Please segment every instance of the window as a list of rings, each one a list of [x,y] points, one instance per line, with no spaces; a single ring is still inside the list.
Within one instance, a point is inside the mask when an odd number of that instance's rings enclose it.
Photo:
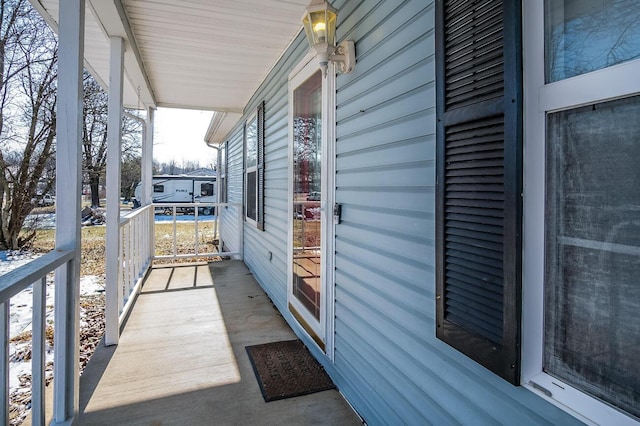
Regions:
[[[524,239],[523,312],[523,383],[533,391],[595,424],[631,424],[640,414],[640,373],[636,365],[640,354],[640,331],[637,326],[637,314],[640,310],[640,288],[638,284],[640,249],[640,142],[640,81],[640,10],[633,0],[548,0],[543,3],[525,1],[525,65],[527,69],[525,115],[526,132],[525,143]]]
[[[257,142],[257,117],[253,117],[245,126],[245,214],[247,219],[255,222],[257,217]]]
[[[205,183],[201,184],[201,191],[200,196],[213,196],[214,192],[214,184],[212,183]]]
[[[637,363],[640,358],[640,328],[637,321],[640,308],[640,220],[640,126],[640,96],[548,114],[547,125],[547,176],[545,258],[545,322],[544,371],[640,418],[640,370]]]
[[[513,384],[518,384],[520,379],[521,203],[522,132],[520,35],[521,29],[519,2],[494,0],[470,2],[436,2],[437,103],[436,274],[436,336]]]
[[[636,1],[624,0],[546,0],[545,5],[546,82],[553,82],[600,69],[640,57],[640,10]]]
[[[244,144],[245,148],[245,216],[248,221],[255,222],[259,229],[264,230],[264,145],[265,141],[264,130],[264,102],[259,105],[255,116],[248,121],[245,126]]]
[[[158,184],[154,185],[153,186],[153,191],[157,193],[163,193],[164,191],[164,185]]]

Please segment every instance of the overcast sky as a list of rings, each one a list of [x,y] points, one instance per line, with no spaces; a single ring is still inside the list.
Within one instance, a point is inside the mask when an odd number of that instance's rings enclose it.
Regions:
[[[160,108],[155,112],[154,125],[154,141],[153,156],[155,161],[167,163],[173,158],[179,164],[188,161],[199,161],[202,166],[209,164],[213,161],[217,152],[205,144],[204,137],[213,113],[209,111],[182,110],[176,109]]]

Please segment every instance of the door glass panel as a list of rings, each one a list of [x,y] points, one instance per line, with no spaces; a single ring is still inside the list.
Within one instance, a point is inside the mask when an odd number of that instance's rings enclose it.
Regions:
[[[583,391],[599,398],[640,418],[640,370],[637,363],[640,358],[640,328],[637,321],[640,308],[640,136],[640,96],[548,114],[547,159],[547,181],[545,257],[545,336],[544,371]]]
[[[293,246],[293,295],[315,319],[320,320],[321,298],[321,220],[320,210],[321,194],[321,169],[322,147],[321,129],[322,101],[322,73],[318,71],[294,90],[293,97]]]
[[[545,42],[546,82],[553,82],[600,69],[640,57],[640,8],[637,0],[545,0]]]

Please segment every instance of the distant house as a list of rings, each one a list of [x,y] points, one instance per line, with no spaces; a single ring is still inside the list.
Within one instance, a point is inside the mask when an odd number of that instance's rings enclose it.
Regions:
[[[238,252],[282,315],[325,368],[341,392],[367,424],[637,424],[640,417],[640,289],[637,278],[640,274],[640,95],[640,6],[632,0],[608,1],[376,1],[337,0],[337,41],[354,41],[357,61],[351,73],[338,73],[331,62],[326,77],[298,22],[282,13],[283,31],[293,35],[268,60],[268,70],[256,73],[250,92],[232,97],[237,104],[226,104],[227,89],[246,88],[240,80],[254,68],[235,68],[227,75],[197,54],[186,56],[171,76],[211,66],[208,79],[199,80],[190,105],[216,110],[206,141],[218,149],[219,200],[227,206],[220,214],[222,245],[231,252]],[[161,58],[148,55],[149,82],[168,105],[178,94],[164,76]],[[140,21],[154,16],[154,2],[116,2]],[[234,46],[233,60],[255,60],[269,42],[260,40],[245,50]],[[140,25],[138,42],[153,43],[152,26]],[[93,10],[107,27],[112,17],[93,1]],[[190,18],[163,14],[179,28],[186,28]],[[210,89],[207,106],[195,95]],[[187,45],[168,36],[160,44]],[[249,35],[230,30],[238,43]],[[277,2],[263,1],[259,7],[274,7]]]

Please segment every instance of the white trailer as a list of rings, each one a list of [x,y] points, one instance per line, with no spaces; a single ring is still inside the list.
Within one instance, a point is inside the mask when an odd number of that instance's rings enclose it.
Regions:
[[[170,175],[155,175],[152,181],[153,186],[152,195],[153,203],[157,204],[196,203],[194,202],[212,203],[217,201],[216,190],[216,176],[210,176]],[[136,187],[134,205],[138,207],[142,194],[142,187],[140,182]],[[206,206],[199,209],[200,213],[208,215],[213,213],[213,207]],[[193,208],[189,207],[177,209],[182,213],[193,213]],[[169,213],[172,208],[162,209]]]

